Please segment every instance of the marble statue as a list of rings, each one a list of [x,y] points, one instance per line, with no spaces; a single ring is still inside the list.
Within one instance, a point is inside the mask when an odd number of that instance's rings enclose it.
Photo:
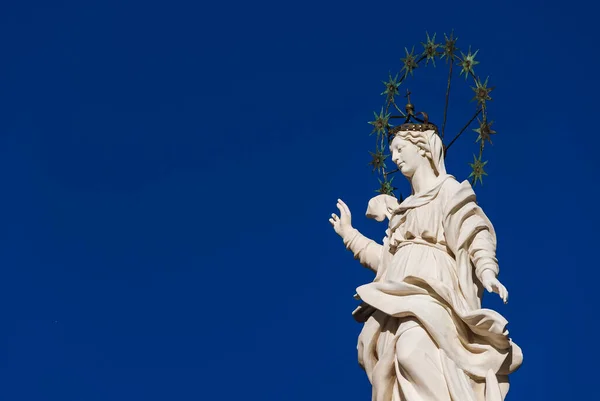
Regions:
[[[367,216],[381,222],[387,219],[389,223],[382,245],[366,237],[352,226],[350,209],[342,200],[338,200],[339,216],[333,213],[329,221],[346,246],[360,263],[375,273],[373,282],[360,286],[355,297],[362,302],[352,315],[357,321],[364,324],[358,340],[358,360],[372,384],[372,401],[503,401],[509,389],[508,375],[518,369],[522,362],[522,351],[508,336],[506,319],[495,311],[481,307],[482,290],[497,293],[506,304],[509,292],[498,279],[499,268],[496,256],[496,235],[492,224],[478,205],[469,181],[460,183],[445,171],[443,143],[431,125],[405,124],[391,130],[390,145],[391,159],[411,184],[412,194],[401,203],[390,195],[377,195],[368,202]]]

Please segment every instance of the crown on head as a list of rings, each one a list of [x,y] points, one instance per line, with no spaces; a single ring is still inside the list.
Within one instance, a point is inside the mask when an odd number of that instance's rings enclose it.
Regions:
[[[408,91],[406,96],[408,104],[405,106],[406,114],[404,123],[398,126],[391,128],[388,132],[388,140],[391,140],[398,132],[407,131],[417,131],[422,132],[432,130],[439,134],[437,126],[429,121],[428,114],[422,111],[415,113],[414,110],[414,105],[410,101],[410,91]],[[421,114],[422,118],[417,117]]]

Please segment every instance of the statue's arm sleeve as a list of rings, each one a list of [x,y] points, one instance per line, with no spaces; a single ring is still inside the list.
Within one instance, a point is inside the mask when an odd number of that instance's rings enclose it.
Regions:
[[[348,250],[349,250],[354,254],[354,258],[358,260],[365,267],[375,272],[377,272],[380,263],[383,246],[368,238],[363,235],[357,230],[353,229],[345,239],[344,237],[344,244]]]
[[[488,229],[479,230],[471,242],[469,249],[469,254],[475,268],[475,274],[481,282],[482,272],[486,270],[492,270],[497,277],[499,272],[498,261],[496,255],[496,241],[493,232]]]
[[[477,204],[475,195],[470,185],[466,182],[459,185],[455,183],[452,189],[453,195],[448,201],[445,222],[445,228],[450,247],[455,252],[463,246],[467,251],[474,268],[476,277],[480,280],[482,272],[489,269],[497,275],[499,271],[498,262],[496,256],[496,235],[493,225],[483,211]]]

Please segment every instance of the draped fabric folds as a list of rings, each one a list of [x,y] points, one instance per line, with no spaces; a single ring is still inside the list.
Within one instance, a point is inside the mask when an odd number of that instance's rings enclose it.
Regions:
[[[356,258],[376,272],[374,281],[357,288],[357,297],[362,302],[353,314],[356,320],[364,324],[358,343],[359,363],[365,370],[373,386],[373,401],[502,401],[508,390],[508,375],[516,370],[522,362],[521,350],[508,336],[506,319],[495,311],[481,308],[482,287],[480,277],[482,270],[490,269],[498,274],[498,265],[495,258],[496,236],[493,226],[476,202],[474,193],[469,182],[459,183],[446,173],[441,159],[437,167],[440,174],[434,186],[420,194],[413,194],[400,204],[386,195],[380,195],[370,202],[370,208],[381,208],[390,221],[383,245],[379,245],[357,234],[345,243],[353,251]],[[401,356],[404,350],[398,349],[399,339],[415,328],[425,330],[429,337],[441,371],[432,370],[426,374],[439,375],[438,383],[445,383],[442,389],[431,390],[428,394],[415,392],[414,378],[407,374]],[[428,352],[423,345],[424,356],[429,358]],[[377,211],[370,210],[367,214],[376,215]]]

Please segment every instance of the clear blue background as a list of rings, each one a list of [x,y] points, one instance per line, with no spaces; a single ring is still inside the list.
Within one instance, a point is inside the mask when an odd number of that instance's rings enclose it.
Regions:
[[[594,399],[597,381],[598,283],[596,188],[598,169],[598,56],[597,9],[588,2],[496,1],[430,2],[408,6],[403,2],[146,2],[106,1],[5,2],[0,10],[0,160],[2,191],[0,211],[0,398],[7,401],[180,400],[369,400],[371,387],[356,362],[356,338],[361,326],[352,320],[354,288],[373,278],[344,248],[327,221],[339,196],[351,206],[355,227],[380,241],[385,227],[364,217],[367,203],[378,183],[367,165],[373,143],[368,122],[383,103],[381,81],[399,69],[404,47],[425,41],[425,32],[442,34],[454,28],[463,50],[480,48],[476,72],[497,85],[489,111],[498,134],[487,151],[489,177],[476,192],[498,231],[501,277],[511,293],[508,306],[489,296],[484,304],[498,309],[509,319],[512,337],[524,349],[525,363],[513,377],[510,400]],[[412,87],[414,103],[439,123],[444,91],[444,62],[417,73]],[[448,157],[448,170],[461,180],[467,177],[476,135],[469,130]],[[468,85],[458,79],[449,127],[456,130],[475,107]]]

